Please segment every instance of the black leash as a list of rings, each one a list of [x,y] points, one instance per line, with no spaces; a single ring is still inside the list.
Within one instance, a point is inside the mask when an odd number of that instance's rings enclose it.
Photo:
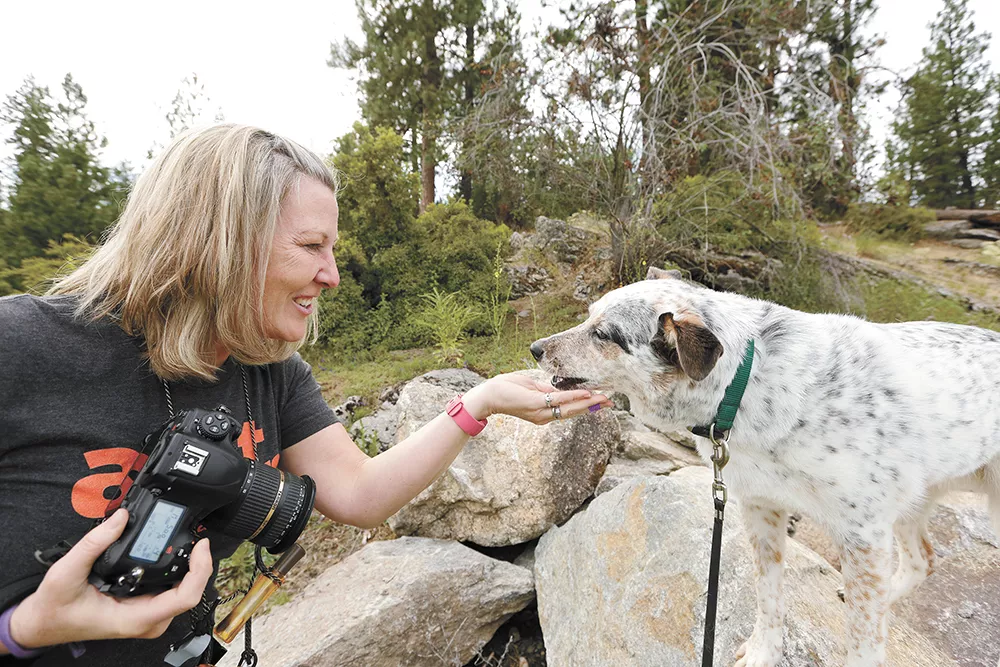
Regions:
[[[713,667],[722,540],[725,506],[728,499],[727,489],[723,479],[722,470],[729,461],[728,437],[749,379],[755,352],[755,342],[751,338],[746,345],[741,362],[732,381],[725,391],[724,397],[718,408],[714,421],[707,426],[696,426],[689,429],[695,434],[709,439],[713,447],[712,461],[714,474],[713,497],[715,512],[712,541],[704,634],[702,667]]]
[[[721,560],[721,549],[724,519],[724,512],[728,496],[726,487],[722,477],[722,470],[728,462],[729,458],[728,446],[725,438],[718,440],[714,437],[714,424],[709,432],[714,449],[712,458],[715,480],[713,484],[713,496],[715,511],[713,530],[704,634],[702,667],[713,667],[719,580]]]

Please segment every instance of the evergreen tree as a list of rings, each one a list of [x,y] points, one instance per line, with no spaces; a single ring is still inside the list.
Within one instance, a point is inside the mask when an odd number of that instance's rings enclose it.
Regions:
[[[510,0],[498,0],[489,9],[483,0],[355,0],[365,40],[357,44],[349,40],[333,45],[329,62],[331,67],[359,69],[362,116],[373,127],[389,127],[405,139],[404,156],[413,170],[421,175],[421,212],[435,200],[435,181],[440,165],[470,150],[456,136],[459,122],[472,111],[490,77],[487,63],[496,26],[505,24],[496,18]],[[460,193],[467,201],[472,195],[473,174],[458,164]],[[459,157],[458,162],[469,162]]]
[[[994,92],[991,117],[990,128],[985,140],[984,157],[980,173],[983,183],[983,205],[987,208],[1000,208],[1000,76],[996,76],[993,83]]]
[[[856,200],[860,192],[858,167],[861,157],[859,153],[868,133],[861,118],[866,71],[872,63],[872,56],[882,42],[879,38],[867,36],[862,31],[876,13],[875,0],[821,0],[817,6],[815,23],[805,28],[805,37],[825,45],[825,68],[816,74],[819,83],[825,79],[827,91],[835,111],[835,130],[829,137],[828,145],[838,147],[834,152],[832,163],[832,185],[828,200],[821,208],[838,215],[845,213],[849,203]],[[871,92],[877,94],[882,91],[877,88]]]
[[[44,255],[52,241],[60,242],[67,233],[95,241],[116,218],[128,187],[128,175],[124,167],[110,169],[99,164],[98,153],[107,144],[84,114],[86,99],[80,86],[67,74],[62,85],[62,99],[54,101],[47,87],[39,86],[30,77],[3,106],[0,119],[15,126],[13,134],[7,141],[13,146],[13,164],[15,171],[8,208],[0,235],[1,250],[8,262],[18,266],[25,257]]]
[[[362,114],[370,125],[390,127],[409,140],[409,157],[414,170],[421,173],[421,211],[434,201],[437,164],[440,159],[438,141],[441,134],[443,114],[448,104],[442,97],[444,77],[444,64],[438,41],[450,18],[444,2],[440,0],[355,0],[365,38],[364,44],[356,44],[348,40],[339,45],[334,45],[329,63],[332,67],[361,68],[360,84]]]
[[[902,144],[902,160],[906,162],[913,177],[913,189],[922,204],[931,207],[975,207],[979,199],[975,182],[976,160],[984,139],[984,124],[989,92],[988,65],[983,56],[989,44],[989,33],[976,33],[967,0],[944,0],[944,6],[931,26],[932,44],[923,50],[923,57],[916,72],[905,84],[902,110],[892,128]]]
[[[457,163],[460,174],[459,194],[472,205],[476,215],[485,219],[523,226],[538,214],[545,198],[545,213],[558,216],[559,207],[542,192],[547,190],[544,171],[538,168],[545,151],[539,144],[540,135],[527,104],[537,73],[529,68],[522,46],[524,37],[519,27],[521,17],[511,0],[505,0],[502,5],[495,5],[477,27],[477,50],[466,52],[470,58],[462,75],[465,96],[450,123],[450,129],[458,148]]]

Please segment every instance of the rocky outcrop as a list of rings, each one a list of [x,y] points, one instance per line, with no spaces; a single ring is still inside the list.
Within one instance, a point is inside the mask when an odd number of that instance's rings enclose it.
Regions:
[[[510,299],[518,299],[524,296],[540,293],[552,284],[552,276],[545,268],[531,264],[512,264],[505,267],[507,277],[511,284]]]
[[[382,392],[380,410],[355,422],[351,428],[351,433],[355,438],[364,437],[377,437],[379,451],[385,451],[397,442],[397,432],[400,420],[400,412],[397,406],[401,389],[397,387],[391,387]],[[482,377],[466,369],[443,369],[431,371],[417,378],[411,382],[420,382],[446,389],[450,394],[444,403],[434,406],[440,410],[454,394],[465,392],[485,380]]]
[[[668,476],[629,480],[597,498],[562,527],[552,529],[539,540],[534,567],[538,605],[549,667],[623,665],[669,667],[694,667],[700,663],[712,521],[711,472],[703,467],[687,467]],[[791,540],[786,555],[785,585],[787,608],[783,667],[844,665],[844,606],[836,595],[841,578],[830,564]],[[738,511],[727,512],[716,646],[717,664],[727,664],[751,631],[755,614],[754,569]],[[889,664],[899,666],[942,667],[959,664],[904,622],[897,620],[890,631]]]
[[[928,525],[937,557],[934,573],[910,595],[893,606],[895,617],[922,633],[964,667],[994,667],[1000,657],[1000,542],[993,532],[985,506],[985,496],[964,493],[950,495],[939,506]]]
[[[553,525],[563,522],[592,494],[620,437],[619,421],[608,410],[542,426],[503,415],[492,416],[490,427],[469,442],[445,473],[428,488],[390,519],[390,526],[396,533],[467,541],[486,546],[499,546],[517,544],[536,538]],[[400,419],[396,437],[399,442],[441,412],[441,408],[455,393],[450,390],[418,379],[405,387],[397,404]]]
[[[391,541],[373,542],[321,575],[290,603],[279,607],[253,625],[254,646],[261,665],[272,667],[433,667],[450,666],[459,667],[470,661],[505,620],[529,604],[534,596],[530,570],[490,558],[454,542],[417,538],[402,538]],[[219,667],[236,667],[243,639],[240,635]]]
[[[705,463],[689,445],[688,440],[679,434],[666,435],[650,429],[630,415],[622,413],[618,416],[622,424],[621,446],[613,455],[594,495],[605,493],[624,481],[636,477],[667,475],[683,467],[705,465]]]
[[[535,231],[526,244],[536,249],[556,263],[571,264],[579,258],[589,252],[602,238],[595,233],[570,224],[564,221],[539,216],[536,220]]]
[[[556,272],[569,270],[570,266],[580,258],[593,254],[594,248],[602,244],[602,238],[599,234],[564,221],[540,216],[536,219],[535,231],[532,235],[513,234],[510,241],[513,255],[504,269],[512,287],[510,298],[515,299],[539,293],[550,287],[555,279],[549,269],[539,265],[538,259],[544,258],[544,262],[554,266]],[[575,299],[586,302],[590,301],[594,288],[586,282],[581,275],[576,278],[573,295]]]

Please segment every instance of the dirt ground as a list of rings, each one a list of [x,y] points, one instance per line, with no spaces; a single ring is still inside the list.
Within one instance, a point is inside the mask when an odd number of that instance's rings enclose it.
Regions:
[[[980,249],[969,249],[957,247],[941,240],[924,239],[912,244],[896,242],[868,242],[860,243],[841,225],[827,225],[820,228],[825,244],[832,250],[864,259],[884,268],[907,273],[966,297],[973,301],[1000,310],[1000,261],[997,257],[988,255]]]

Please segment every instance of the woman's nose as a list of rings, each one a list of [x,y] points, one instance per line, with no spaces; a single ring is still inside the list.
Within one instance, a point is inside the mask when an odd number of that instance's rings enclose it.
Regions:
[[[329,263],[322,268],[317,275],[316,281],[326,288],[334,288],[338,286],[340,282],[339,272],[335,258],[331,255]]]

